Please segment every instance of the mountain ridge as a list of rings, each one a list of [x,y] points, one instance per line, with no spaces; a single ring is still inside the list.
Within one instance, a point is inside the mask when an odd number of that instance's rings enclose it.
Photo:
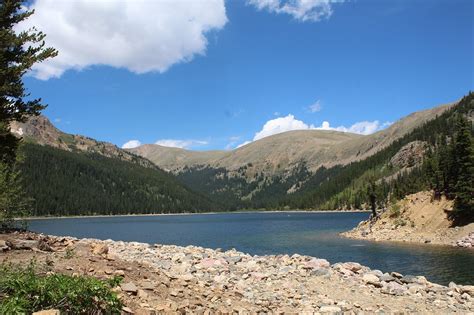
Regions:
[[[362,135],[345,132],[320,130],[299,130],[285,132],[266,137],[230,151],[195,151],[183,149],[165,147],[154,144],[147,144],[127,150],[148,159],[157,165],[172,172],[177,173],[181,172],[183,168],[208,166],[215,168],[224,168],[232,173],[245,166],[252,165],[248,173],[249,178],[262,171],[269,176],[289,172],[301,163],[305,164],[312,173],[322,166],[329,167],[339,164],[344,165],[370,156],[384,148],[425,122],[435,118],[458,102],[458,101],[412,113],[401,118],[387,128],[370,135]],[[332,139],[327,138],[331,135]]]

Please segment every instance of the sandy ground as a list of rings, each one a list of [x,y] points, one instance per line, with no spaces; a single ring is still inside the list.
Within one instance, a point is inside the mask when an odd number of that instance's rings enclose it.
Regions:
[[[429,192],[421,192],[408,196],[398,203],[399,209],[399,214],[390,209],[380,215],[380,217],[376,220],[362,222],[354,229],[341,235],[352,238],[379,241],[413,242],[420,243],[444,245],[456,245],[458,240],[468,237],[474,233],[474,223],[460,227],[451,227],[451,222],[448,218],[448,214],[452,209],[453,205],[453,201],[443,198],[440,200],[432,200],[432,194]]]

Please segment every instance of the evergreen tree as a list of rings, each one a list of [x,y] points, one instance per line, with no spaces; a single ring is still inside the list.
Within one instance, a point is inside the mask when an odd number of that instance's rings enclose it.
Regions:
[[[455,186],[456,199],[455,200],[455,210],[460,217],[467,217],[474,216],[474,153],[471,133],[472,131],[471,123],[464,117],[460,116],[457,123],[455,143],[453,150],[457,172],[457,180]]]
[[[35,29],[34,28],[17,34],[14,29],[15,26],[26,19],[34,13],[33,11],[24,11],[23,0],[3,0],[0,4],[0,145],[0,159],[5,162],[10,163],[14,163],[15,159],[15,153],[20,141],[11,135],[9,125],[11,121],[25,121],[30,115],[37,115],[44,107],[41,103],[41,99],[27,100],[23,99],[30,95],[25,91],[24,84],[22,78],[31,68],[35,64],[57,55],[57,51],[52,48],[46,48],[44,40],[45,34]]]
[[[22,78],[31,68],[34,64],[55,56],[58,52],[52,48],[46,48],[44,40],[45,34],[33,28],[19,33],[15,32],[14,27],[32,15],[33,11],[24,10],[23,0],[1,0],[0,5],[0,193],[0,220],[6,219],[0,225],[10,222],[5,218],[10,218],[21,214],[25,207],[25,201],[22,197],[19,175],[17,171],[17,149],[21,140],[12,135],[10,131],[10,122],[15,121],[25,121],[30,115],[37,115],[44,107],[39,99],[25,100],[29,95],[25,90]]]

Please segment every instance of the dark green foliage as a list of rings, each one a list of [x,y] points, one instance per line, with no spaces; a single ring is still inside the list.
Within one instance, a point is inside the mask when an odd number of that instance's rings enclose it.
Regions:
[[[24,221],[16,221],[20,224],[15,224],[14,218],[25,216],[29,214],[30,206],[30,201],[24,193],[22,185],[22,179],[18,170],[16,169],[17,165],[13,166],[8,165],[0,161],[0,231],[20,227],[25,229],[26,226]]]
[[[377,208],[384,208],[391,202],[422,190],[433,189],[435,197],[439,197],[443,194],[456,200],[456,209],[472,209],[472,182],[473,178],[472,167],[472,127],[465,118],[460,126],[459,117],[471,117],[474,110],[474,94],[470,93],[455,106],[434,119],[422,125],[369,158],[346,165],[339,165],[329,168],[321,167],[314,174],[310,174],[304,165],[294,171],[291,176],[269,178],[257,177],[249,185],[243,178],[230,178],[224,169],[216,170],[211,168],[195,169],[187,169],[178,177],[186,184],[213,198],[218,197],[220,202],[228,208],[267,209],[323,209],[372,208],[370,195]],[[425,142],[429,147],[422,165],[411,165],[410,169],[400,170],[391,164],[390,159],[404,146],[416,140]],[[294,184],[298,189],[293,194],[286,193]]]
[[[119,278],[103,281],[90,277],[71,276],[58,274],[48,275],[38,273],[33,262],[26,268],[4,264],[0,265],[0,314],[28,314],[45,309],[59,309],[61,313],[74,314],[118,314],[121,312],[122,304],[118,297],[111,289],[119,284],[121,279]]]
[[[454,187],[456,194],[455,210],[457,211],[459,216],[470,216],[474,217],[474,150],[472,136],[472,128],[471,123],[467,121],[464,117],[460,116],[458,123],[454,144],[454,160],[457,170],[457,180]]]
[[[23,121],[29,116],[38,114],[44,107],[41,103],[41,99],[25,100],[29,95],[25,90],[22,78],[29,69],[35,64],[57,55],[57,51],[52,48],[46,48],[44,40],[45,34],[35,29],[32,29],[18,34],[13,30],[17,24],[26,19],[33,14],[33,11],[23,11],[23,0],[3,0],[0,4],[0,145],[0,160],[14,162],[15,160],[14,153],[18,145],[18,140],[11,136],[9,126],[10,121]]]
[[[17,34],[14,29],[16,25],[33,14],[33,11],[24,11],[23,0],[1,0],[0,5],[0,229],[12,228],[12,218],[25,214],[28,204],[28,200],[24,196],[21,186],[21,181],[19,177],[17,151],[21,140],[13,136],[10,131],[10,122],[15,121],[24,121],[28,116],[37,115],[44,107],[39,99],[25,100],[29,95],[25,90],[22,78],[34,64],[56,56],[57,52],[52,48],[46,48],[44,42],[45,34],[35,29],[31,29]]]
[[[193,212],[219,210],[208,199],[191,191],[180,183],[171,175],[157,168],[147,168],[133,163],[89,153],[64,151],[59,149],[31,144],[25,144],[22,148],[26,159],[22,165],[22,171],[25,178],[26,193],[34,199],[34,215],[88,215],[99,214],[103,215],[139,213],[144,214],[161,213]]]

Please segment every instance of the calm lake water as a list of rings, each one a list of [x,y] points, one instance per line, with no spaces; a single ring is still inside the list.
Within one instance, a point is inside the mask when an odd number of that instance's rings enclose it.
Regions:
[[[396,271],[403,274],[424,275],[431,281],[443,284],[453,281],[459,284],[474,284],[474,250],[468,250],[442,246],[411,245],[387,243],[378,243],[346,239],[338,236],[339,232],[349,230],[368,217],[369,213],[245,213],[184,215],[112,217],[100,218],[76,218],[31,220],[30,230],[55,235],[67,235],[82,238],[92,238],[179,245],[183,246],[194,245],[211,248],[235,249],[255,255],[276,254],[301,254],[327,259],[332,263],[339,262],[354,261],[370,267],[384,271]]]

